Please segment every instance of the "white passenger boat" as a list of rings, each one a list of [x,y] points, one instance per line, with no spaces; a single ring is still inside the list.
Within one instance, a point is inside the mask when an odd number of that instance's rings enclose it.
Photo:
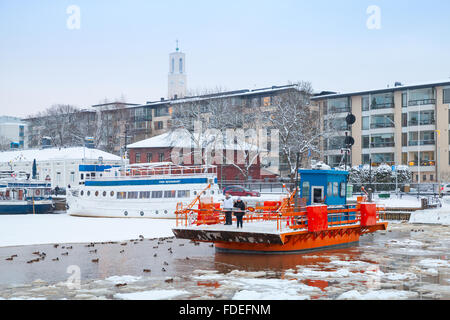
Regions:
[[[94,175],[90,174],[79,187],[69,189],[67,197],[68,214],[75,216],[98,217],[158,218],[175,218],[175,211],[179,202],[186,206],[203,192],[202,197],[211,197],[214,202],[221,197],[221,192],[217,183],[217,168],[213,166],[181,166],[170,163],[149,163],[130,165],[122,168],[118,167],[109,168]]]

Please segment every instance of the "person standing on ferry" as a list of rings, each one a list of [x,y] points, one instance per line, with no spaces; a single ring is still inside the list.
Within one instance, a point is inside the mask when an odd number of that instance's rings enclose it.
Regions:
[[[233,199],[231,197],[229,193],[226,193],[226,197],[223,202],[223,206],[225,213],[225,225],[232,225],[232,212],[234,205]]]
[[[243,227],[243,217],[245,214],[246,206],[244,202],[242,201],[240,197],[239,197],[234,205],[234,207],[238,210],[235,210],[235,213],[234,213],[237,219],[237,228],[239,228],[239,225],[242,229]]]

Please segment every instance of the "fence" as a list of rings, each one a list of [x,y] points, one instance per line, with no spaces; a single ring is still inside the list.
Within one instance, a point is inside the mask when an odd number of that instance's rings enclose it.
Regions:
[[[361,188],[362,186],[366,189],[371,188],[374,193],[392,192],[396,192],[396,190],[399,192],[409,194],[434,195],[438,195],[440,192],[441,185],[437,183],[420,183],[422,184],[412,183],[407,184],[405,183],[369,183],[359,184],[353,183],[353,193],[355,194],[362,193]]]
[[[225,181],[219,182],[221,188],[229,186],[240,186],[248,189],[251,191],[257,191],[261,193],[285,193],[286,189],[290,192],[294,187],[295,183],[278,181],[269,182],[265,181],[254,181],[250,180],[248,181]]]

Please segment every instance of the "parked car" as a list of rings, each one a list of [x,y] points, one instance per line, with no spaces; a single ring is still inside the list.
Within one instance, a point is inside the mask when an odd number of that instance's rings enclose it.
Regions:
[[[256,197],[260,197],[260,192],[254,191],[252,191],[244,187],[235,185],[236,186],[227,186],[223,188],[223,194],[229,193],[232,196],[241,196],[246,197],[244,196]]]

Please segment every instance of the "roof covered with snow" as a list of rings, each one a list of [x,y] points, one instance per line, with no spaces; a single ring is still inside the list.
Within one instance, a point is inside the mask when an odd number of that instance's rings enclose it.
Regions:
[[[416,83],[412,83],[407,85],[400,84],[400,85],[384,88],[380,88],[369,90],[351,92],[331,94],[327,95],[321,95],[313,97],[312,100],[319,100],[333,98],[345,97],[359,95],[370,94],[383,93],[406,90],[419,89],[428,87],[445,86],[450,86],[450,78],[445,79],[434,81]]]
[[[68,148],[59,148],[37,149],[33,149],[12,151],[0,152],[0,162],[21,161],[32,161],[36,158],[36,161],[63,160],[80,160],[84,159],[91,160],[98,160],[100,156],[106,161],[120,161],[121,157],[96,149],[91,149],[83,147],[70,147]]]
[[[233,143],[224,143],[219,135],[203,135],[191,134],[186,130],[177,130],[172,132],[168,132],[154,137],[131,144],[127,146],[129,149],[150,148],[200,148],[198,147],[206,148],[228,150],[245,150],[264,151],[256,146],[245,142],[235,144]]]

